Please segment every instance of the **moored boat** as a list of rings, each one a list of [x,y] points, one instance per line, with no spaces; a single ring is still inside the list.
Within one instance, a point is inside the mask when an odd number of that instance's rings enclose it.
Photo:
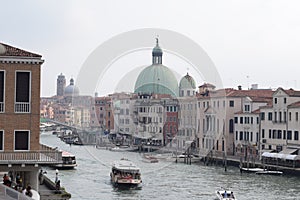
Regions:
[[[115,161],[112,166],[112,170],[110,174],[111,178],[111,180],[114,186],[139,186],[142,182],[140,170],[134,163],[126,159],[122,159],[119,161]]]
[[[281,171],[265,170],[264,171],[260,171],[256,172],[256,174],[261,175],[283,175],[283,172]]]
[[[232,191],[228,190],[225,190],[224,189],[216,191],[217,199],[220,200],[237,200],[235,196]]]
[[[262,168],[249,168],[245,167],[244,169],[244,167],[240,167],[240,172],[243,173],[243,172],[250,173],[262,172],[266,170]]]
[[[76,159],[75,155],[72,154],[66,151],[62,151],[62,163],[55,165],[55,168],[66,169],[72,169],[76,167],[77,166]]]

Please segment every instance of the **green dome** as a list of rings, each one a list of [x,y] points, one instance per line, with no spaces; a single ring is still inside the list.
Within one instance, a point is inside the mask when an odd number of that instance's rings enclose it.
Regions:
[[[161,64],[152,64],[152,65],[145,68],[139,75],[135,84],[135,93],[147,93],[152,94],[150,93],[163,94],[169,94],[173,96],[177,96],[178,94],[178,87],[177,80],[175,76],[171,70],[167,67]]]
[[[179,86],[180,89],[196,89],[196,84],[194,79],[187,73],[188,74],[184,76],[181,80]]]

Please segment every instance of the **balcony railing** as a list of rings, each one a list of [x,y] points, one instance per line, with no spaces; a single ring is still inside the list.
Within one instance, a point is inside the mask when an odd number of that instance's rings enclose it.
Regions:
[[[18,113],[30,113],[30,103],[28,102],[15,102],[15,112]]]
[[[3,113],[4,111],[4,103],[2,102],[0,102],[0,113]]]
[[[0,152],[0,164],[57,164],[62,163],[62,152],[47,146],[43,145],[41,145],[41,150],[35,151],[22,152],[8,151]]]

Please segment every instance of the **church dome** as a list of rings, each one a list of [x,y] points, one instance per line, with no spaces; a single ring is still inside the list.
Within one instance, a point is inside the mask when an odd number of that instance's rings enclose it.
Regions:
[[[135,84],[135,93],[145,93],[152,94],[150,93],[159,94],[169,94],[173,96],[177,96],[178,90],[178,86],[176,78],[172,71],[167,67],[163,65],[153,65],[146,67],[139,75]]]
[[[191,77],[188,73],[180,80],[179,87],[181,89],[196,89],[196,85],[195,81],[192,76]]]
[[[159,46],[158,41],[158,39],[156,39],[156,46],[153,48],[152,53],[152,59],[153,63],[149,66],[144,69],[139,75],[136,81],[135,86],[135,93],[145,93],[152,94],[150,93],[159,94],[169,94],[173,96],[177,96],[178,92],[178,85],[176,77],[170,69],[162,64],[162,54],[163,54],[162,50]]]
[[[68,96],[79,95],[79,89],[78,87],[74,85],[74,80],[72,77],[70,80],[70,84],[66,87],[64,92],[65,96]]]

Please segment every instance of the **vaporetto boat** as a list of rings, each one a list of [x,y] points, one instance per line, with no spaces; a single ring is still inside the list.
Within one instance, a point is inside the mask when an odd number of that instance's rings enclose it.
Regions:
[[[115,161],[112,166],[112,170],[110,174],[111,178],[112,184],[116,186],[139,186],[142,182],[140,168],[137,167],[134,163],[127,159],[124,159],[124,158],[119,161]]]

